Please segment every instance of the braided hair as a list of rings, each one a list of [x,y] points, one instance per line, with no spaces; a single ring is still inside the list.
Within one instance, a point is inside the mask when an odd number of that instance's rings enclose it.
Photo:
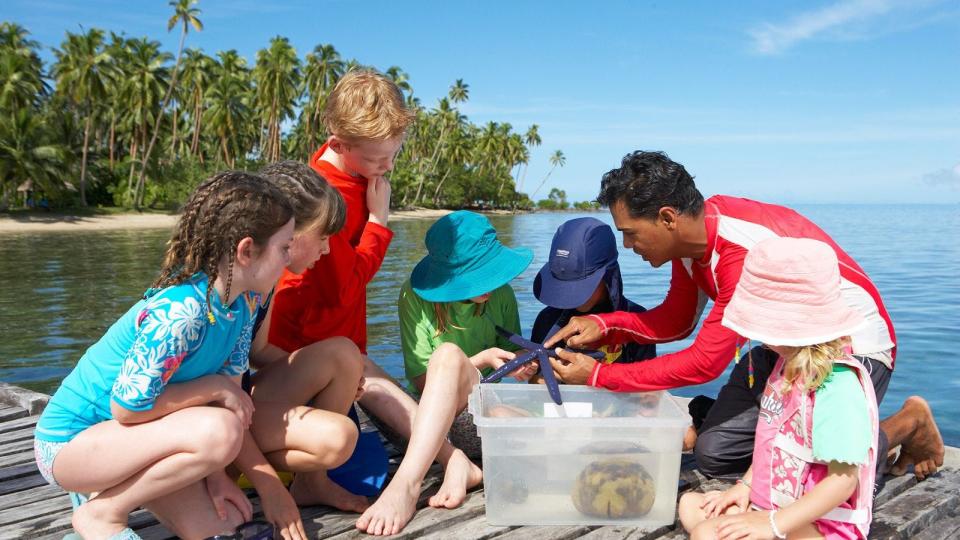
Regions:
[[[327,236],[337,233],[344,225],[346,217],[346,205],[340,193],[308,165],[297,161],[285,160],[268,165],[259,171],[260,175],[283,192],[293,208],[297,232],[317,231],[322,235]]]
[[[258,175],[240,171],[225,171],[216,174],[200,184],[189,198],[167,247],[161,271],[153,286],[161,288],[182,284],[198,272],[204,272],[208,277],[207,297],[208,315],[213,317],[209,307],[214,282],[219,275],[220,262],[227,261],[226,298],[230,298],[234,260],[237,245],[243,238],[252,237],[255,246],[265,246],[271,236],[293,217],[293,209],[281,191]]]

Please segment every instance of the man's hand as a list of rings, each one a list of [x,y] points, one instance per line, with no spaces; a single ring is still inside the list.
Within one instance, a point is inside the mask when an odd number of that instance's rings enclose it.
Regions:
[[[594,370],[598,362],[592,358],[584,354],[567,351],[557,348],[556,353],[561,359],[550,358],[550,362],[559,379],[563,382],[569,384],[586,384]]]
[[[391,192],[391,186],[388,180],[382,176],[369,179],[367,190],[367,205],[370,213],[369,220],[382,226],[386,227],[388,223]]]
[[[601,338],[603,333],[597,321],[591,317],[574,317],[560,330],[544,342],[544,347],[549,348],[564,340],[568,347],[581,347],[588,346]]]

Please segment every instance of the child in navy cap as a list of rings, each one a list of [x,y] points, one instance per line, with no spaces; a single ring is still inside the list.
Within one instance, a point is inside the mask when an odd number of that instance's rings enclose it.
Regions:
[[[564,327],[572,316],[618,311],[643,312],[645,308],[624,297],[616,241],[612,229],[598,219],[586,217],[569,220],[559,227],[553,239],[548,261],[539,272],[534,283],[534,295],[547,306],[537,316],[531,336],[533,341],[540,343]],[[625,345],[610,345],[602,348],[607,355],[605,362],[629,363],[656,357],[656,349],[654,344],[629,343]]]

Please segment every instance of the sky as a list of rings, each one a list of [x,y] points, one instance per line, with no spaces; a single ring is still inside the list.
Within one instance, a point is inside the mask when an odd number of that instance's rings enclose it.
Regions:
[[[319,44],[332,43],[341,55],[384,70],[395,64],[408,73],[415,94],[431,108],[457,78],[469,84],[469,101],[459,106],[473,123],[508,122],[520,133],[537,123],[544,144],[533,151],[523,190],[529,193],[550,173],[549,155],[562,149],[567,164],[553,171],[534,199],[544,198],[551,187],[563,188],[570,200],[593,200],[604,172],[617,167],[625,154],[635,150],[661,150],[688,169],[705,195],[722,193],[778,203],[960,203],[960,0],[874,0],[695,2],[667,1],[504,1],[462,2],[199,0],[204,31],[190,33],[186,43],[210,53],[234,47],[251,62],[274,35],[288,36],[301,58]],[[96,27],[159,40],[174,53],[179,35],[165,29],[172,8],[160,0],[3,0],[0,19],[23,24],[44,47],[47,60],[68,31]]]

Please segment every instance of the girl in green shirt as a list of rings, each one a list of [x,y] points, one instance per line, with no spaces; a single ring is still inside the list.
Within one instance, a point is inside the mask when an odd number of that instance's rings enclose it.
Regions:
[[[401,289],[398,306],[406,376],[420,400],[406,453],[397,472],[380,497],[358,520],[357,527],[371,534],[393,535],[399,533],[415,512],[422,481],[448,434],[455,450],[445,465],[444,480],[437,494],[430,498],[429,504],[434,507],[456,508],[465,500],[466,490],[482,482],[482,471],[470,459],[479,456],[479,442],[472,419],[465,410],[468,396],[481,379],[481,372],[496,369],[515,357],[515,347],[496,335],[495,324],[519,334],[520,328],[517,302],[509,283],[531,263],[532,253],[526,248],[511,249],[500,243],[492,226],[484,216],[469,211],[458,211],[441,218],[428,229],[425,241],[428,252]],[[529,365],[510,374],[519,380],[528,380],[536,371],[536,365]]]

